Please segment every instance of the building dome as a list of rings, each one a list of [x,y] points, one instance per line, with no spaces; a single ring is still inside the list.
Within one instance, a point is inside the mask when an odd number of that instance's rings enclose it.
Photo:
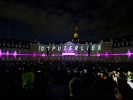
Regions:
[[[74,38],[78,38],[78,33],[74,33]]]

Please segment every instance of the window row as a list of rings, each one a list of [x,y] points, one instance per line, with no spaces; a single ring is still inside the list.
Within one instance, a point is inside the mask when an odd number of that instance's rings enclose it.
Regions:
[[[0,58],[0,60],[5,61],[17,61],[15,60],[21,61],[21,57],[13,58],[15,57],[8,57],[2,56],[4,57]]]
[[[10,53],[14,53],[15,50],[11,50],[10,48],[10,50],[2,49],[1,50],[2,53],[6,53],[8,51]],[[20,54],[21,52],[21,50],[16,50],[16,53]]]
[[[121,42],[115,43],[112,45],[115,47],[128,46],[133,46],[133,41],[127,42],[129,41],[125,42]]]
[[[9,44],[3,43],[2,45],[0,42],[0,47],[15,48],[24,48],[28,49],[29,47],[29,45],[17,44],[11,44],[7,43]]]

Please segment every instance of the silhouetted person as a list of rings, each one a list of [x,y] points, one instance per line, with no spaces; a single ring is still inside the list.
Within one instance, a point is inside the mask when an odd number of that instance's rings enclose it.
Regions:
[[[85,98],[83,94],[83,84],[82,80],[76,77],[75,78],[71,78],[73,79],[69,82],[69,95],[66,100],[85,100]]]
[[[115,96],[117,100],[133,100],[133,91],[129,85],[128,85],[126,80],[120,80],[115,88],[114,93],[115,91]]]

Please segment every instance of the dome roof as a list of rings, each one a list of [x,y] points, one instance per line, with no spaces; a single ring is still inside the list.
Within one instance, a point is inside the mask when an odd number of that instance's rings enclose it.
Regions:
[[[74,33],[74,38],[77,38],[78,37],[78,33]]]

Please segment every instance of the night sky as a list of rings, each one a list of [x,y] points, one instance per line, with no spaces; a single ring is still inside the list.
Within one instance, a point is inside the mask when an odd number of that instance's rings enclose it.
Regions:
[[[132,35],[133,29],[133,18],[132,13],[133,7],[131,2],[130,1],[132,0],[0,0],[0,37],[3,38],[7,38],[25,40],[32,40],[37,39],[42,42],[54,42],[52,41],[59,42],[66,42],[71,40],[73,36],[75,25],[77,25],[79,30],[78,30],[80,41],[92,41],[108,39],[110,37],[114,38],[118,38],[129,35]]]

